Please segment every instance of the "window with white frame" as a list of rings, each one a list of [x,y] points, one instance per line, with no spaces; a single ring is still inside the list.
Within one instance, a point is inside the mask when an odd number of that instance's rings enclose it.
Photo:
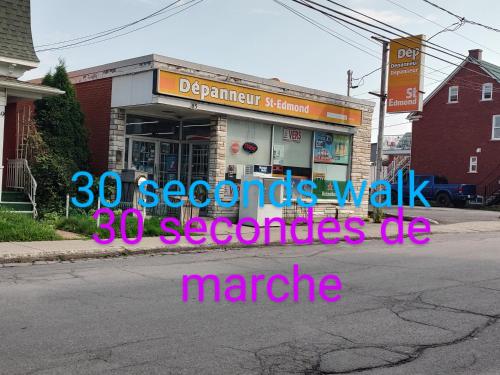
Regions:
[[[493,99],[493,84],[491,83],[486,83],[482,85],[482,100],[484,101],[488,101]]]
[[[459,89],[459,87],[457,86],[453,86],[449,87],[449,92],[448,103],[458,103]]]
[[[494,117],[493,115],[492,134],[492,139],[495,140],[500,140],[500,115],[495,115]]]
[[[472,156],[470,157],[469,168],[469,173],[477,173],[478,171],[478,160],[477,156]]]

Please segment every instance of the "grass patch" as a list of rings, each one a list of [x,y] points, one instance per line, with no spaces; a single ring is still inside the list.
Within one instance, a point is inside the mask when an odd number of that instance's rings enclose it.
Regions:
[[[96,222],[92,217],[81,215],[83,216],[75,216],[67,218],[62,218],[57,221],[55,225],[57,229],[75,233],[90,237],[97,232],[100,238],[104,239],[109,238],[109,232],[105,229],[98,229]],[[144,223],[144,228],[143,237],[152,237],[167,236],[172,234],[163,232],[160,225],[162,218],[158,217],[147,217]],[[133,217],[128,217],[126,223],[126,234],[128,238],[135,238],[137,235],[137,219]],[[112,225],[117,238],[121,237],[120,223],[121,219],[117,214],[115,221]],[[167,227],[177,230],[182,235],[183,233],[182,228],[176,227],[168,223]],[[106,223],[105,218],[100,224]]]
[[[14,242],[37,241],[44,241],[59,240],[62,238],[57,235],[53,227],[40,221],[37,221],[27,215],[5,211],[0,211],[0,242]]]

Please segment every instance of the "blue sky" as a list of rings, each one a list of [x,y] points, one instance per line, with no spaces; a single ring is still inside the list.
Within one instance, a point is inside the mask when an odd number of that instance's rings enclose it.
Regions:
[[[354,48],[316,28],[271,0],[205,0],[187,11],[142,30],[105,42],[78,48],[38,53],[41,63],[39,68],[26,74],[23,78],[42,77],[62,56],[70,71],[152,53],[160,54],[264,77],[277,77],[283,81],[342,94],[346,93],[346,70],[352,69],[356,78],[380,66],[379,60]],[[32,23],[35,45],[57,42],[94,33],[127,23],[157,10],[173,0],[88,0],[84,1],[52,0],[32,0]],[[389,0],[339,0],[344,4],[412,33],[432,35],[442,29],[434,23],[450,26],[457,20],[420,0],[391,0],[429,19],[425,20],[395,5]],[[451,32],[440,34],[433,41],[466,55],[468,49],[483,48],[483,59],[500,65],[500,34],[470,25],[465,25],[457,33]],[[500,1],[486,0],[434,0],[439,4],[471,19],[500,28]],[[288,0],[282,0],[346,37],[376,52],[381,48],[322,16],[307,11]],[[371,95],[365,93],[379,88],[379,73],[366,77],[362,87],[352,91],[361,98],[371,99]],[[401,134],[410,129],[409,125],[391,126],[405,121],[403,115],[388,116],[386,134]],[[426,65],[446,73],[454,69],[449,64],[427,57]],[[445,74],[427,71],[428,75],[438,80],[445,78]],[[438,84],[427,80],[425,90],[429,92]],[[459,63],[457,59],[449,58],[451,62]],[[375,128],[372,137],[377,134]]]

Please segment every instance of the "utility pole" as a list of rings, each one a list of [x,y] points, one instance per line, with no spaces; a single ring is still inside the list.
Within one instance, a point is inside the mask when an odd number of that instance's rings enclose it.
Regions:
[[[380,98],[380,104],[378,136],[376,166],[376,173],[375,180],[378,181],[382,179],[382,158],[384,134],[385,117],[387,96],[387,71],[389,47],[389,43],[388,41],[372,37],[374,39],[382,43],[383,48],[382,57],[381,85],[379,94],[375,93],[370,93],[377,96]],[[374,221],[379,222],[382,216],[382,210],[379,208],[374,208]],[[379,202],[381,201],[381,197],[379,194]]]
[[[347,83],[347,96],[350,96],[351,92],[353,76],[353,72],[352,70],[348,70],[347,73],[347,78],[348,76]]]

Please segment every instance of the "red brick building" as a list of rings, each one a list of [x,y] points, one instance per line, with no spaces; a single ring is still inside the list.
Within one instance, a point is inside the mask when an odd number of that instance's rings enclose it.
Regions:
[[[467,183],[477,185],[478,194],[485,197],[488,203],[492,203],[500,194],[500,66],[482,61],[482,50],[470,50],[468,58],[443,81],[425,100],[423,113],[411,115],[413,136],[412,145],[412,168],[418,174],[430,174],[448,177],[449,183]]]

